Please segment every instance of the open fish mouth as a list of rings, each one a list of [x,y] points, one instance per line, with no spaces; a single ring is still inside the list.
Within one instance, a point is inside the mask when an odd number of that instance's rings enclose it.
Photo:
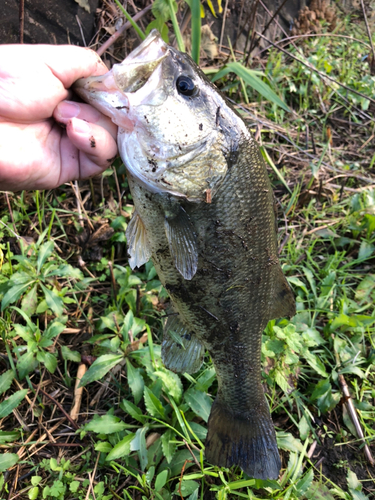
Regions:
[[[114,65],[112,69],[104,75],[81,78],[74,83],[73,89],[78,95],[108,116],[110,116],[115,123],[127,131],[133,130],[134,124],[134,120],[126,113],[129,111],[133,95],[144,86],[163,60],[167,57],[169,49],[168,45],[163,41],[157,30],[152,30],[147,38],[120,63]],[[122,110],[121,114],[117,111]]]

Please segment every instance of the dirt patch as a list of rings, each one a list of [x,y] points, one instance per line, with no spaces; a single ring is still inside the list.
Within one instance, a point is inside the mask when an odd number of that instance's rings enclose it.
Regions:
[[[66,44],[81,45],[89,44],[95,33],[95,18],[96,10],[99,4],[99,0],[87,0],[89,11],[81,7],[73,0],[66,0],[62,2],[58,0],[26,0],[24,7],[24,43]],[[0,43],[20,43],[20,0],[2,0],[0,7]]]

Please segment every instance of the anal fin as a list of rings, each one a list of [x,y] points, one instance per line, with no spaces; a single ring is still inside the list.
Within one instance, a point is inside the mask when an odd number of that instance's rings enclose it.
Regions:
[[[275,266],[274,270],[275,274],[274,281],[275,279],[275,286],[273,295],[271,298],[271,306],[269,320],[281,318],[285,317],[290,318],[294,316],[296,312],[296,307],[294,294],[289,284],[286,279],[280,266]]]
[[[137,212],[135,210],[126,230],[126,235],[128,248],[129,262],[130,267],[133,269],[142,265],[148,262],[152,253],[147,237],[146,231],[143,223]]]
[[[205,350],[204,346],[194,333],[190,333],[180,320],[178,315],[170,315],[167,319],[164,329],[163,340],[161,350],[162,360],[166,368],[174,372],[187,373],[194,373],[198,371],[203,362]]]

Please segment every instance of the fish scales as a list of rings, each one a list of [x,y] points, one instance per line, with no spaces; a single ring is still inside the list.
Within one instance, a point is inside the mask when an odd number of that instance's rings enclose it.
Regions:
[[[201,366],[205,348],[209,352],[217,374],[218,392],[209,417],[206,456],[211,463],[221,466],[240,465],[248,475],[258,478],[277,478],[281,465],[273,426],[261,383],[261,350],[262,332],[270,319],[295,314],[294,298],[282,272],[278,259],[273,195],[266,169],[258,147],[243,121],[188,57],[164,45],[153,31],[139,49],[134,60],[142,67],[143,81],[147,72],[144,54],[158,43],[161,50],[153,49],[159,57],[163,83],[174,70],[174,77],[169,85],[178,85],[179,77],[197,78],[200,94],[207,100],[194,110],[196,122],[189,115],[189,109],[175,107],[183,101],[164,98],[162,114],[157,104],[162,98],[153,89],[152,106],[138,105],[138,115],[134,120],[138,141],[142,141],[143,126],[146,130],[150,122],[161,132],[141,148],[136,141],[129,149],[129,136],[133,131],[120,128],[118,140],[121,153],[128,170],[128,179],[136,210],[127,232],[132,266],[139,265],[151,257],[161,281],[169,293],[173,309],[166,322],[162,348],[163,362],[172,370],[194,373]],[[159,150],[169,147],[168,141],[175,143],[175,150],[164,164]],[[85,79],[79,90],[80,95],[97,106],[98,95],[90,99]],[[213,133],[200,141],[207,147],[199,148],[199,132],[211,127]],[[121,119],[112,113],[113,120],[121,126]],[[176,161],[180,150],[186,161]],[[150,81],[155,75],[155,64],[150,71]],[[204,106],[213,108],[207,117]],[[179,117],[179,111],[186,114],[186,120]],[[145,108],[147,112],[143,121],[140,117]],[[168,129],[168,122],[174,122],[173,129]],[[187,144],[194,133],[198,137]],[[131,104],[133,96],[125,93]],[[156,172],[163,167],[162,176]],[[138,165],[143,161],[142,172]]]

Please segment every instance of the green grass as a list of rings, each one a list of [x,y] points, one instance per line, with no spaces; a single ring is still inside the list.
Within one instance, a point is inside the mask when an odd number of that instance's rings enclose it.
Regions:
[[[370,102],[327,82],[285,54],[272,48],[262,61],[264,66],[249,69],[265,72],[256,76],[265,92],[257,95],[240,60],[226,65],[244,77],[242,85],[225,69],[216,82],[235,101],[245,88],[248,99],[237,108],[252,129],[261,122],[260,138],[278,202],[281,262],[298,300],[296,317],[269,322],[264,334],[262,356],[264,385],[275,424],[283,466],[278,482],[249,479],[239,468],[224,469],[208,464],[203,457],[208,415],[218,387],[209,355],[199,373],[175,375],[161,364],[162,319],[169,300],[151,262],[135,273],[129,268],[125,251],[125,231],[133,205],[122,165],[116,164],[120,190],[125,192],[121,210],[112,168],[99,179],[79,183],[86,210],[95,231],[108,224],[101,237],[90,229],[86,219],[81,226],[74,192],[65,185],[54,191],[9,195],[10,215],[4,193],[0,195],[0,362],[0,498],[60,499],[230,499],[371,499],[375,490],[373,478],[341,391],[340,375],[346,379],[367,445],[373,448],[375,415],[374,400],[375,326],[375,191],[371,160],[375,155],[373,139],[374,125],[363,113],[374,115]],[[370,97],[374,95],[375,80],[363,59],[363,45],[343,38],[314,37],[287,49],[298,58],[306,58],[317,68]],[[167,34],[174,2],[155,2],[155,20]],[[342,33],[364,39],[364,25],[348,17],[341,19]],[[70,419],[78,367],[81,374],[82,399],[78,420]],[[274,94],[292,110],[291,114],[274,100]]]

